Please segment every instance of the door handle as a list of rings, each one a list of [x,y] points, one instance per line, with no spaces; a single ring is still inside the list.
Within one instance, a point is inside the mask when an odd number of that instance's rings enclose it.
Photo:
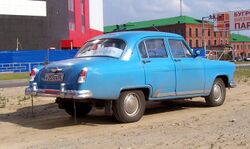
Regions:
[[[175,62],[180,62],[182,60],[180,59],[174,59]]]
[[[142,61],[144,64],[152,62],[149,60],[142,60]]]

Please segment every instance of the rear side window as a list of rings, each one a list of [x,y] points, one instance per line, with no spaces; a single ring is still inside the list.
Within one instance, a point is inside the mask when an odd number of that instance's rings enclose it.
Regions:
[[[148,39],[143,41],[139,44],[139,48],[142,58],[162,58],[167,57],[166,49],[165,47],[164,40],[162,39]]]
[[[147,53],[144,41],[139,44],[139,48],[142,58],[147,58],[147,56],[148,58]]]
[[[191,53],[187,47],[183,42],[182,40],[175,40],[171,39],[170,38],[169,43],[171,49],[171,53],[172,53],[174,58],[181,58],[188,57],[192,57],[192,54]]]

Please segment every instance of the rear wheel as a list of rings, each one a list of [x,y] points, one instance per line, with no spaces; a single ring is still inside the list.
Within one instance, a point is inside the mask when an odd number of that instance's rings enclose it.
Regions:
[[[79,117],[87,115],[90,111],[91,111],[92,107],[90,104],[86,103],[77,102],[75,103],[76,113],[76,117]],[[64,109],[67,113],[73,117],[74,117],[75,113],[74,108],[74,102],[72,101],[65,101],[64,104]]]
[[[119,122],[124,123],[135,122],[139,120],[140,120],[144,113],[145,109],[145,97],[143,92],[138,90],[133,90],[135,91],[126,91],[122,92],[118,100],[114,101],[113,104],[113,112],[114,116]]]
[[[222,105],[224,103],[226,94],[226,90],[224,81],[220,78],[217,78],[214,82],[212,89],[209,95],[210,96],[205,97],[206,102],[208,105],[209,106],[213,107]]]

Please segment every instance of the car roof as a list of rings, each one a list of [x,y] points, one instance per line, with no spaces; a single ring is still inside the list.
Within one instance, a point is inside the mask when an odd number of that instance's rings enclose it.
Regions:
[[[163,36],[168,37],[181,38],[183,37],[177,34],[164,32],[154,31],[126,31],[122,32],[115,32],[106,34],[99,36],[96,37],[91,40],[95,39],[110,38],[117,38],[121,39],[130,40],[132,39],[133,40],[141,39],[146,37]]]

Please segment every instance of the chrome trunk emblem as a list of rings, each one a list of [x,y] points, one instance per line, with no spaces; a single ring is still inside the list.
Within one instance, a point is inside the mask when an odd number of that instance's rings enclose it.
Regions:
[[[62,69],[58,68],[54,68],[50,70],[51,72],[55,73],[62,72]]]

